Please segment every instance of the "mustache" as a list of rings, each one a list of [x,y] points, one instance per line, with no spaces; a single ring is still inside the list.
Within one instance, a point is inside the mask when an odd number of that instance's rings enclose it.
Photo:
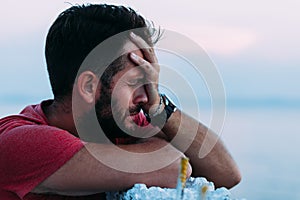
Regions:
[[[129,107],[129,114],[131,115],[138,114],[142,109],[143,108],[139,105],[137,106],[135,106]]]

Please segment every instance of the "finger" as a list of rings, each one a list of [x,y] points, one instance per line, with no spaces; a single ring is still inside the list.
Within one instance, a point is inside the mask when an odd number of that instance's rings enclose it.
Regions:
[[[158,65],[156,64],[152,64],[147,61],[141,57],[136,54],[132,52],[131,51],[130,56],[131,60],[137,65],[141,67],[145,73],[147,78],[147,79],[151,80],[156,81],[158,80],[159,70],[156,69],[155,65]]]
[[[156,84],[145,84],[145,89],[148,96],[149,101],[148,103],[150,107],[154,105],[157,106],[159,105],[160,99],[158,92],[158,89]],[[151,108],[148,108],[148,112],[150,109]]]
[[[139,66],[144,66],[145,64],[148,68],[150,64],[150,63],[141,57],[136,54],[132,52],[131,51],[130,56],[131,60],[136,64]]]
[[[156,103],[158,98],[158,85],[157,83],[159,74],[152,65],[153,65],[145,60],[134,53],[130,53],[130,57],[134,63],[138,65],[144,71],[145,75],[145,88],[149,98],[149,103],[152,104]]]
[[[151,63],[157,63],[157,59],[153,48],[152,47],[148,45],[144,39],[137,35],[132,32],[131,31],[130,36],[131,40],[141,49],[146,59],[147,60]]]

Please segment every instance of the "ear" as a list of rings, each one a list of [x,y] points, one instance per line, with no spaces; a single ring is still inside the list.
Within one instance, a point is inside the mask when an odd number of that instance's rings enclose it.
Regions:
[[[93,72],[89,71],[83,71],[79,76],[77,80],[77,89],[80,96],[88,103],[94,103],[95,101],[97,91],[97,87],[99,82],[99,79]]]

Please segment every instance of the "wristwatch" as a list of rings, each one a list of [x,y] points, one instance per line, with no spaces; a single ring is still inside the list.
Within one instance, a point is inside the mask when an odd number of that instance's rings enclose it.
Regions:
[[[165,110],[166,112],[166,122],[170,117],[177,109],[177,108],[173,103],[165,94],[161,94],[162,99],[163,97],[163,101],[165,105],[164,111]]]
[[[164,110],[160,113],[153,116],[148,115],[150,114],[145,113],[146,118],[148,122],[155,126],[157,126],[162,127],[167,121],[170,117],[176,110],[177,108],[168,97],[164,94],[160,94],[161,101],[159,101],[165,105]]]

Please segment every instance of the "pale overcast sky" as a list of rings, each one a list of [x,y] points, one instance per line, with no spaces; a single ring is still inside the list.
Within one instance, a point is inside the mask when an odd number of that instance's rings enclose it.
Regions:
[[[279,98],[300,99],[299,87],[300,83],[298,76],[300,72],[300,1],[296,0],[275,1],[267,0],[262,1],[254,0],[240,1],[236,0],[218,1],[214,0],[208,1],[197,1],[193,0],[177,1],[172,0],[156,1],[127,0],[119,1],[74,1],[54,0],[48,1],[29,0],[20,2],[10,1],[2,2],[0,9],[0,22],[1,26],[0,39],[0,92],[0,104],[19,102],[24,103],[38,102],[44,98],[52,98],[46,72],[44,56],[44,44],[46,35],[50,26],[59,13],[73,4],[92,3],[100,2],[121,4],[131,6],[153,22],[158,26],[178,32],[187,36],[203,47],[218,67],[223,78],[228,98]]]

